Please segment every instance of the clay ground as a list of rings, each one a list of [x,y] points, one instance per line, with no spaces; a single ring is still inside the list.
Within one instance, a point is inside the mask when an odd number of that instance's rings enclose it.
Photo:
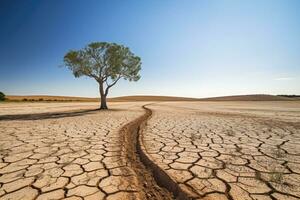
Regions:
[[[164,102],[158,103],[138,102],[110,103],[111,111],[97,111],[98,103],[5,103],[0,105],[0,199],[176,199],[190,198],[195,199],[300,199],[300,102],[277,102]]]
[[[0,199],[59,199],[70,197],[69,199],[139,199],[137,180],[133,171],[125,159],[124,146],[119,133],[121,127],[145,113],[139,104],[116,103],[111,106],[112,110],[101,112],[96,109],[99,103],[15,103],[13,104],[1,104],[0,129],[1,158],[0,169]]]
[[[237,200],[260,199],[264,200],[271,199],[300,199],[300,102],[294,102],[195,102],[173,102],[148,105],[147,107],[153,111],[152,116],[142,134],[142,141],[144,148],[151,160],[169,176],[189,198],[198,199],[232,199]]]

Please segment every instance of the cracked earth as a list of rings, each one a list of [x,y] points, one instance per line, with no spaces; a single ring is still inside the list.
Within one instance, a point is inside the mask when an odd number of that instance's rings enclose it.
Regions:
[[[134,103],[111,103],[109,111],[98,111],[96,103],[18,103],[0,104],[0,199],[164,199],[246,199],[300,199],[300,102],[192,102]]]
[[[163,169],[188,197],[194,199],[223,199],[236,200],[241,199],[246,200],[251,199],[300,199],[300,110],[299,103],[289,104],[284,102],[264,103],[242,102],[244,103],[162,103],[148,106],[153,112],[152,116],[142,134],[142,142],[144,146],[144,150],[150,158],[159,168]]]

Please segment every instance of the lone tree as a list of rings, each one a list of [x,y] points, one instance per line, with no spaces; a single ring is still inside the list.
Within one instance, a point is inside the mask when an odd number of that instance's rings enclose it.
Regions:
[[[64,65],[70,69],[73,73],[75,77],[87,76],[93,78],[98,82],[101,101],[100,109],[107,109],[106,97],[107,97],[110,88],[114,86],[121,78],[131,81],[138,81],[140,78],[139,72],[141,68],[141,59],[137,56],[132,53],[129,48],[115,43],[99,42],[95,42],[88,44],[85,48],[76,51],[74,50],[69,51],[64,57]]]
[[[5,99],[5,94],[1,92],[0,93],[0,101],[4,101]]]

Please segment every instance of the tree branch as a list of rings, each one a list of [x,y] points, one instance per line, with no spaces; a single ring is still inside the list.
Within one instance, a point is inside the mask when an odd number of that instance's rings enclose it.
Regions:
[[[90,53],[91,58],[93,58],[96,64],[99,66],[98,71],[99,78],[103,77],[102,76],[102,69],[104,68],[104,64],[102,63],[101,62],[101,58],[98,58],[94,52],[95,51],[91,50]]]
[[[107,82],[106,80],[106,82],[107,86],[105,91],[105,95],[107,96],[109,89],[110,88],[115,85],[118,81],[119,79],[120,81],[121,75],[119,75],[118,78],[109,85]]]
[[[99,76],[98,78],[97,76],[93,74],[89,74],[88,76],[93,78],[98,82],[102,81],[101,80]]]

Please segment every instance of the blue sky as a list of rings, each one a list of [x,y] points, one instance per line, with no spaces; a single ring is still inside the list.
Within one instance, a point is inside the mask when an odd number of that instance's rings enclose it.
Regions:
[[[201,97],[242,94],[300,94],[300,0],[189,0],[185,1],[177,0],[138,0],[134,1],[108,0],[104,1],[96,0],[56,0],[28,1],[0,0],[0,90],[7,94],[24,95],[37,94],[79,96],[98,96],[98,86],[94,80],[87,78],[74,78],[71,72],[61,66],[64,54],[71,49],[78,49],[93,41],[104,41],[120,43],[130,47],[133,52],[141,57],[143,61],[140,81],[136,82],[121,81],[111,89],[110,96],[137,95],[163,95]]]

